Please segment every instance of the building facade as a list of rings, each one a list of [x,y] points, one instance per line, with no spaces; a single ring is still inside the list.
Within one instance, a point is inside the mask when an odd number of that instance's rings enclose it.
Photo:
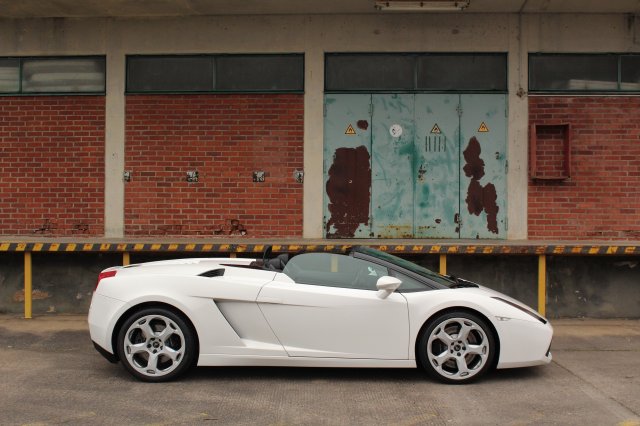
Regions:
[[[0,25],[0,235],[7,237],[56,237],[106,239],[238,237],[276,239],[398,239],[592,241],[635,242],[640,236],[640,24],[634,2],[509,2],[474,0],[462,11],[392,13],[374,8],[375,1],[327,2],[318,8],[275,0],[268,5],[252,8],[221,1],[188,9],[175,1],[140,9],[131,4],[115,12],[110,1],[52,10],[26,2],[20,7],[4,2]]]

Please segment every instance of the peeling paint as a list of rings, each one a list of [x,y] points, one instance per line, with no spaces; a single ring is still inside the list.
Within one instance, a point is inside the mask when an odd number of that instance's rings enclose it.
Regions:
[[[50,293],[48,292],[37,289],[32,290],[32,300],[42,300],[47,299],[52,297]],[[24,302],[25,296],[24,289],[14,292],[13,301],[16,302]]]
[[[328,208],[331,216],[327,223],[327,237],[349,238],[354,237],[356,231],[361,224],[369,225],[369,210],[371,195],[371,177],[370,154],[365,146],[360,146],[356,148],[338,148],[335,152],[332,164],[328,172],[329,177],[326,184],[326,192],[329,199]]]
[[[492,183],[488,183],[484,186],[480,184],[480,180],[485,174],[485,162],[480,158],[481,151],[481,147],[475,135],[469,141],[467,148],[462,152],[466,163],[463,169],[466,176],[471,178],[468,188],[466,200],[468,213],[478,216],[484,211],[487,215],[487,229],[494,234],[498,234],[497,216],[499,209],[497,202],[497,195],[495,187]]]
[[[357,127],[362,130],[367,130],[369,126],[369,124],[367,120],[358,120],[357,123]]]

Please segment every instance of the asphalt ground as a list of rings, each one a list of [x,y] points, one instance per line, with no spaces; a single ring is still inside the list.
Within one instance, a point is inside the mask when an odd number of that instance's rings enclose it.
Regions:
[[[552,322],[556,332],[553,345],[553,362],[546,366],[493,372],[477,383],[462,386],[437,384],[416,369],[197,368],[180,381],[160,384],[141,383],[129,376],[119,364],[110,364],[95,351],[90,341],[85,316],[46,316],[27,320],[14,316],[0,315],[0,425],[74,425],[97,424],[140,425],[256,425],[377,425],[611,425],[640,426],[640,320],[558,320]]]

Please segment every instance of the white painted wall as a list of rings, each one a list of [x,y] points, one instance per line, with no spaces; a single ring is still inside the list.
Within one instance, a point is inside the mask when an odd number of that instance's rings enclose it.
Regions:
[[[509,52],[509,144],[508,203],[509,239],[525,239],[527,234],[527,145],[527,52],[630,52],[639,50],[636,19],[629,15],[545,14],[420,14],[408,15],[286,15],[125,19],[62,19],[0,20],[0,56],[103,54],[107,56],[105,233],[107,237],[122,237],[124,227],[124,186],[122,175],[124,168],[125,54],[305,52],[305,129],[304,238],[322,238],[323,173],[322,169],[324,52],[417,52],[460,51]]]

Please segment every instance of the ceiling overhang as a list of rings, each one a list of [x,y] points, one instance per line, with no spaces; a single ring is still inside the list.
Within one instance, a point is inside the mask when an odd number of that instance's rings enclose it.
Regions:
[[[389,14],[389,11],[376,9],[376,0],[81,0],[56,0],[52,1],[32,0],[0,0],[0,18],[41,18],[64,17],[72,18],[117,17],[129,18],[138,17],[170,17],[232,15],[277,15],[281,14],[296,15],[321,14]],[[593,13],[601,14],[640,13],[640,0],[469,0],[469,6],[460,11],[452,11],[447,13]],[[436,11],[430,13],[443,13]]]

